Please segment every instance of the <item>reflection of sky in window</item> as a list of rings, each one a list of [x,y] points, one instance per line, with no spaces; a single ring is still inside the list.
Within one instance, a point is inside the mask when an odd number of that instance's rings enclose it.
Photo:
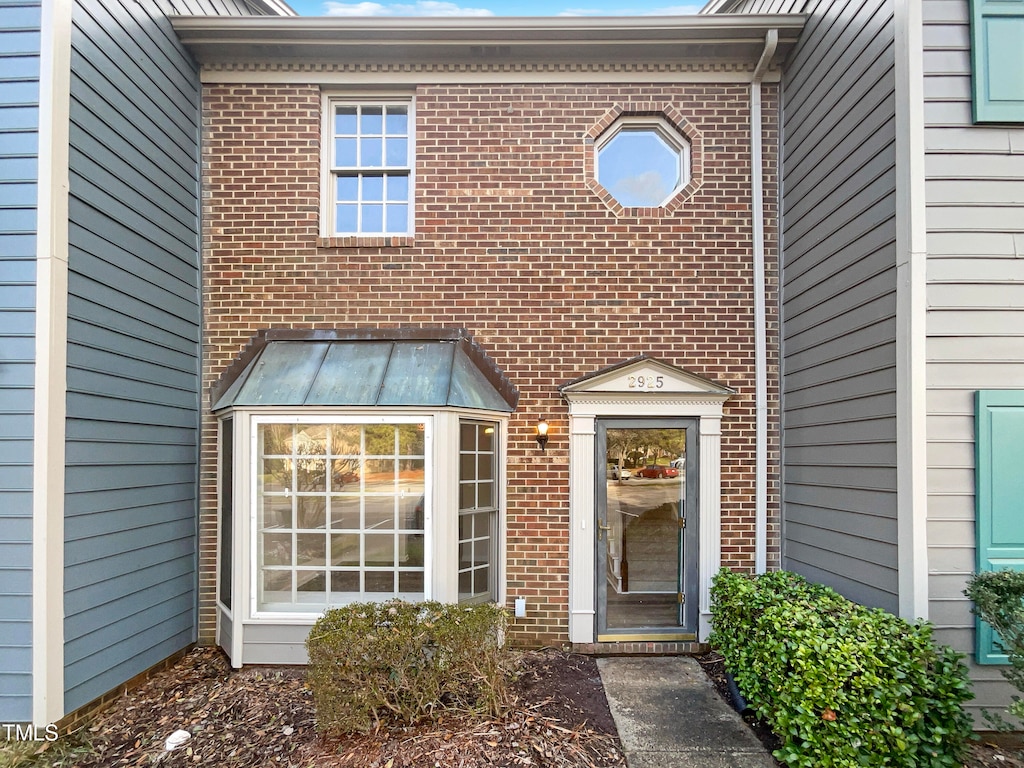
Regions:
[[[334,119],[334,167],[346,170],[336,176],[335,213],[335,232],[341,234],[402,234],[409,230],[410,195],[408,171],[410,164],[410,117],[407,105],[336,105]],[[397,173],[387,172],[391,168],[398,169]]]
[[[680,176],[679,152],[667,143],[656,131],[649,129],[623,129],[598,151],[598,180],[615,198],[623,207],[652,207],[660,205],[679,184]]]

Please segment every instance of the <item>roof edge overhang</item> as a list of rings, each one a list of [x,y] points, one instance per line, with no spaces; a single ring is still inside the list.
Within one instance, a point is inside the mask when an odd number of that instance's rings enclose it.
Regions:
[[[452,342],[457,344],[487,382],[508,405],[509,412],[514,411],[518,403],[519,393],[515,386],[465,328],[419,327],[400,327],[394,328],[298,329],[264,329],[257,332],[211,387],[209,404],[212,411],[225,410],[217,404],[239,378],[243,376],[268,345],[274,342],[343,342],[347,341],[422,342]]]
[[[707,65],[726,63],[753,68],[761,55],[768,30],[778,30],[779,40],[776,61],[782,61],[804,28],[804,14],[713,14],[709,15],[635,17],[517,17],[465,18],[429,17],[389,18],[367,17],[241,17],[175,16],[171,21],[180,39],[203,66],[254,66],[312,64],[404,65],[446,63],[485,65],[613,63],[636,65],[697,60]]]

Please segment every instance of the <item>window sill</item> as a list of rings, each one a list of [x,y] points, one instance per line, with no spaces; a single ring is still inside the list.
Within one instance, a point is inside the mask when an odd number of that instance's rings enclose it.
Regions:
[[[403,248],[415,246],[415,238],[410,235],[387,235],[375,236],[354,235],[346,236],[317,237],[317,248]]]

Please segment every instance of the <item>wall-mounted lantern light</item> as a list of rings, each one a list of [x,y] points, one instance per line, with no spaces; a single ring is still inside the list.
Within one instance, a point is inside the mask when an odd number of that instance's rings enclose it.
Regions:
[[[536,440],[543,453],[545,451],[548,440],[548,432],[549,426],[547,421],[543,418],[538,421],[536,428]]]

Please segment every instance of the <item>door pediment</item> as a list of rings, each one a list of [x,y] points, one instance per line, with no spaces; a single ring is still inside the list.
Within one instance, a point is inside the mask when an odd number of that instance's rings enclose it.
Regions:
[[[650,397],[721,402],[735,394],[735,390],[654,358],[644,355],[581,377],[560,387],[562,394],[570,403],[597,397],[640,398],[646,399]]]

